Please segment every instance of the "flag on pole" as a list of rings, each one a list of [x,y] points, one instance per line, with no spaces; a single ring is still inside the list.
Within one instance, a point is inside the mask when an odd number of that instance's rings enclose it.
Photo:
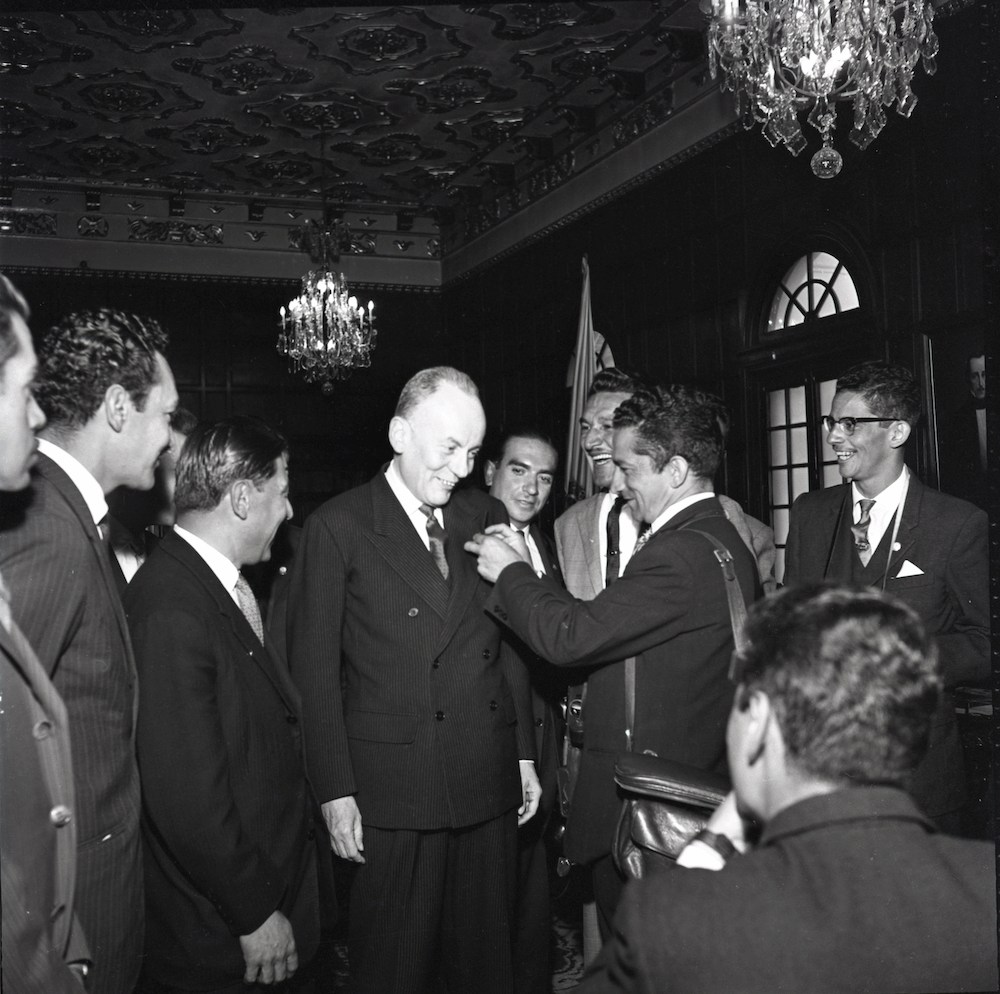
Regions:
[[[583,283],[578,331],[575,350],[571,358],[567,385],[572,387],[566,465],[566,493],[571,502],[585,498],[593,492],[593,483],[590,465],[581,447],[582,434],[580,424],[588,393],[595,374],[598,370],[614,365],[614,359],[602,336],[595,332],[592,317],[589,260],[584,256],[582,261]]]

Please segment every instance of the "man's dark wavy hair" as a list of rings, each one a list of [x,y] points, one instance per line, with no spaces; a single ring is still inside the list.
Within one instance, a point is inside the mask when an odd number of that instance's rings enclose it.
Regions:
[[[216,422],[198,424],[187,437],[176,463],[174,503],[178,514],[193,511],[210,511],[217,507],[232,484],[240,480],[250,480],[259,490],[275,473],[275,461],[288,452],[288,443],[284,436],[261,418],[246,416],[238,416]]]
[[[615,429],[633,427],[636,433],[636,452],[650,456],[655,472],[660,472],[673,456],[683,456],[695,477],[710,481],[718,468],[722,452],[722,435],[714,404],[702,399],[708,396],[685,388],[657,387],[641,389],[620,404],[615,413],[613,424]]]
[[[915,612],[903,603],[870,588],[853,588],[824,584],[792,586],[754,604],[745,629],[748,645],[734,660],[740,686],[735,707],[745,708],[753,691],[765,692],[774,709],[791,762],[806,774],[830,781],[852,784],[880,783],[903,784],[928,748],[932,718],[940,700],[942,682],[937,663],[937,649]]]
[[[640,374],[618,367],[608,367],[596,373],[587,394],[588,399],[596,394],[604,392],[632,394],[642,388],[650,388],[653,384]]]
[[[913,427],[917,426],[921,411],[921,389],[912,372],[904,367],[893,365],[881,360],[872,360],[854,366],[837,379],[836,390],[857,393],[875,416],[883,416],[887,420],[899,420],[908,422]]]
[[[51,427],[77,429],[88,423],[100,407],[110,386],[118,384],[126,390],[138,410],[143,410],[151,388],[159,380],[156,353],[165,353],[169,338],[157,320],[113,309],[101,309],[71,314],[52,327],[38,344],[39,368],[34,393]]]

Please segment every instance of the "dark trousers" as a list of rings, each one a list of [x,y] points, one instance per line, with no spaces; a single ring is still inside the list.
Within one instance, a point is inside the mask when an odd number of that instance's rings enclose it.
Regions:
[[[607,942],[612,933],[611,926],[625,883],[614,866],[611,855],[609,854],[592,863],[592,873],[593,889],[598,912],[598,921],[602,942]]]
[[[390,830],[364,826],[364,864],[358,867],[351,889],[349,908],[349,962],[352,994],[426,994],[440,974],[450,994],[513,994],[512,937],[513,904],[516,884],[516,813],[512,811],[502,816],[467,828],[434,831]]]
[[[551,994],[552,974],[551,954],[552,938],[548,856],[544,838],[551,811],[551,802],[544,812],[541,807],[534,817],[518,829],[518,874],[516,912],[514,930],[514,961],[515,991],[519,994]]]

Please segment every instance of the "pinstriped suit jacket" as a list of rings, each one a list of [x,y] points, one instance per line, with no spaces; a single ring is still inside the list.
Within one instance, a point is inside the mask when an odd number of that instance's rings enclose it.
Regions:
[[[82,987],[65,964],[90,957],[73,909],[76,872],[76,833],[74,820],[57,826],[50,815],[56,805],[65,805],[73,812],[74,802],[69,734],[65,707],[31,648],[15,626],[9,633],[0,623],[0,699],[3,703],[2,734],[0,757],[0,847],[2,854],[3,979],[10,989],[30,994],[81,994]],[[46,730],[46,735],[35,734],[40,727]]]
[[[114,583],[109,558],[83,497],[69,478],[53,461],[42,455],[32,476],[32,487],[5,509],[4,531],[0,537],[0,570],[11,590],[13,615],[64,700],[69,716],[75,775],[78,849],[77,909],[94,961],[91,990],[95,994],[130,994],[138,976],[143,940],[142,877],[138,828],[140,796],[134,749],[137,706],[135,665],[124,614]]]
[[[489,524],[507,520],[503,504],[477,491],[457,491],[443,510],[451,583],[447,585],[381,472],[371,482],[327,502],[307,520],[290,580],[287,636],[291,673],[302,694],[308,769],[321,803],[354,793],[364,823],[387,829],[434,829],[462,827],[494,818],[521,803],[518,758],[534,758],[530,692],[523,664],[501,643],[499,626],[482,612],[488,585],[478,577],[475,558],[463,551],[463,543]]]

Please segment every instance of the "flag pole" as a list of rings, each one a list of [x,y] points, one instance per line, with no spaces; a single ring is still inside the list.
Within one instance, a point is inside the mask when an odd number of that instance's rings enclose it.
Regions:
[[[589,389],[596,371],[596,342],[592,316],[590,276],[588,257],[584,255],[582,261],[583,282],[579,322],[574,356],[566,467],[566,493],[570,503],[583,499],[593,492],[593,481],[590,465],[581,447],[582,434],[580,424]]]

